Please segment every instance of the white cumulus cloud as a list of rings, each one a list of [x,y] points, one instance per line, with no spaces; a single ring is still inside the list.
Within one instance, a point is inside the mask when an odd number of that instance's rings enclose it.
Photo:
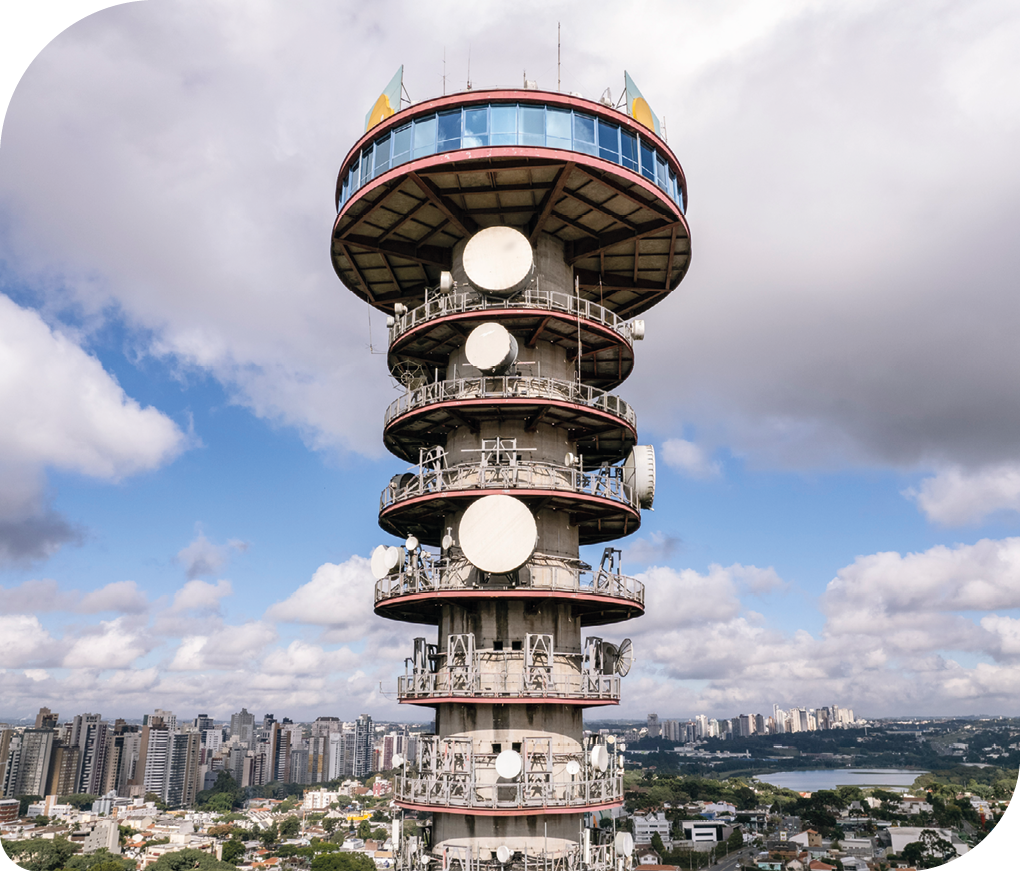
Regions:
[[[907,490],[905,495],[912,499],[928,519],[945,526],[959,526],[979,523],[992,514],[1003,511],[1020,512],[1020,463],[1009,462],[969,470],[959,467],[946,468],[923,480],[918,489]]]
[[[721,472],[721,464],[717,461],[712,461],[703,448],[692,442],[678,438],[672,438],[665,441],[662,445],[661,453],[663,460],[667,466],[680,473],[698,479],[704,479],[718,476]]]

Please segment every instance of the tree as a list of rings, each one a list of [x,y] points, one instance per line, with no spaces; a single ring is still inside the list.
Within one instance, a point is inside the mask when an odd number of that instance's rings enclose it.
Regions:
[[[284,840],[295,837],[300,831],[301,826],[299,819],[295,816],[288,816],[278,824],[279,839]]]
[[[371,835],[371,826],[368,820],[362,820],[357,827],[357,837],[363,839],[368,839]]]
[[[19,798],[19,809],[18,813],[21,818],[27,815],[29,805],[38,802],[43,801],[43,796],[30,794],[31,795],[24,795]]]
[[[661,857],[665,856],[666,850],[663,840],[658,832],[654,832],[652,836],[651,843],[653,850]]]
[[[219,860],[204,851],[191,848],[186,848],[182,850],[165,854],[149,867],[148,871],[235,871],[234,866]]]
[[[91,794],[71,794],[58,797],[58,802],[64,804],[69,804],[79,810],[91,809],[91,804],[98,799],[98,796]]]
[[[64,866],[64,871],[134,871],[136,864],[134,860],[127,859],[111,853],[104,848],[89,854],[80,854],[71,857]]]
[[[239,839],[232,839],[223,844],[222,857],[222,861],[235,865],[239,864],[244,857],[245,853],[245,846]]]
[[[329,816],[324,819],[322,823],[323,828],[328,834],[332,834],[336,827],[339,821],[336,817]]]
[[[332,852],[318,855],[311,861],[311,871],[375,871],[375,865],[373,861],[363,854],[355,853]]]
[[[925,855],[925,849],[923,843],[916,841],[907,844],[903,849],[901,853],[901,858],[906,861],[917,867],[920,865]]]
[[[51,840],[45,839],[35,839],[20,843],[14,842],[6,844],[5,848],[13,860],[26,871],[55,871],[64,867],[68,861],[80,848],[63,837],[57,837]]]
[[[266,848],[272,847],[279,839],[279,832],[276,823],[273,823],[267,828],[261,831],[258,835],[259,839]]]

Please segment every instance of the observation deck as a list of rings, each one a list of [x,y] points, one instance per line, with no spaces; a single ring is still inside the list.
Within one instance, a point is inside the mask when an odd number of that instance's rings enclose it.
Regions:
[[[338,214],[333,230],[332,255],[334,268],[343,282],[376,308],[392,313],[394,303],[414,304],[424,298],[426,288],[438,284],[440,271],[451,269],[453,245],[483,228],[500,224],[518,227],[533,243],[543,232],[563,243],[583,298],[597,301],[624,318],[647,310],[680,283],[690,263],[690,233],[684,214],[688,197],[683,172],[667,145],[646,127],[611,107],[558,93],[515,89],[468,92],[429,100],[404,109],[371,129],[358,141],[341,166],[336,191]]]

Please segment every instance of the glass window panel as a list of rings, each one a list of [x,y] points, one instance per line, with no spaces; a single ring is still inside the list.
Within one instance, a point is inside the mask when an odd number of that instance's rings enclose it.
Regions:
[[[362,184],[367,183],[372,177],[372,147],[368,146],[362,151],[361,172]]]
[[[408,124],[394,131],[393,138],[391,161],[391,166],[396,166],[405,161],[409,158],[412,132],[411,125]]]
[[[490,107],[490,125],[491,133],[496,134],[516,134],[517,130],[517,105],[497,104]]]
[[[375,143],[375,161],[374,165],[375,169],[375,174],[378,175],[384,172],[389,168],[390,150],[391,143],[389,134]]]
[[[521,145],[541,146],[545,145],[545,107],[520,106]]]
[[[464,110],[464,130],[463,147],[467,148],[487,146],[489,142],[488,133],[488,107],[469,109]]]
[[[594,155],[597,154],[595,135],[595,118],[590,116],[575,113],[573,117],[573,132],[574,150]]]
[[[351,188],[352,192],[356,191],[360,186],[360,168],[361,164],[360,161],[355,161],[353,164],[350,172],[351,176]]]
[[[426,118],[415,120],[413,124],[413,157],[417,158],[434,154],[436,150],[437,119],[435,114]]]
[[[612,161],[616,163],[620,163],[619,150],[619,129],[616,125],[600,120],[598,122],[598,134],[599,156]]]
[[[665,161],[660,155],[656,154],[656,180],[659,186],[665,191],[669,191],[669,187],[667,167]]]
[[[677,177],[674,171],[670,168],[669,175],[669,191],[672,198],[680,205],[679,189],[678,188]]]
[[[342,188],[342,192],[340,202],[341,207],[347,201],[350,191],[350,173],[348,172],[345,176]]]
[[[636,138],[633,134],[621,129],[620,140],[621,138],[621,159],[622,165],[634,171],[638,171],[637,143]]]
[[[554,109],[548,109],[546,115],[546,132],[548,137],[568,141],[568,149],[571,139],[571,132],[572,114],[570,111]]]
[[[461,111],[457,111],[440,114],[438,118],[438,129],[439,151],[446,151],[459,148],[461,140]]]
[[[652,148],[641,141],[640,144],[640,151],[641,173],[650,180],[655,181],[655,171],[654,152]]]

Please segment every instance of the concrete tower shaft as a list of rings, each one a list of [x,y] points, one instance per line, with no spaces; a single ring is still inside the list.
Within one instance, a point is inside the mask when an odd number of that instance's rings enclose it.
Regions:
[[[593,824],[592,814],[622,804],[622,758],[610,736],[584,734],[583,708],[618,704],[631,650],[606,643],[590,631],[643,613],[644,587],[622,573],[618,551],[609,546],[596,570],[579,559],[581,545],[611,542],[636,530],[654,495],[654,453],[638,443],[635,411],[613,391],[629,376],[645,323],[632,319],[668,294],[686,273],[690,252],[684,174],[663,141],[631,118],[607,106],[563,95],[526,90],[464,93],[411,106],[370,129],[344,160],[337,186],[338,214],[332,242],[334,268],[349,288],[389,316],[388,367],[405,391],[384,413],[384,443],[414,469],[394,476],[380,497],[380,526],[404,542],[372,553],[377,614],[426,627],[397,686],[400,702],[435,708],[436,730],[398,770],[395,798],[406,810],[433,813],[428,842],[406,840],[398,850],[402,867],[518,868],[538,861],[551,871],[618,869],[631,861],[626,847]]]

